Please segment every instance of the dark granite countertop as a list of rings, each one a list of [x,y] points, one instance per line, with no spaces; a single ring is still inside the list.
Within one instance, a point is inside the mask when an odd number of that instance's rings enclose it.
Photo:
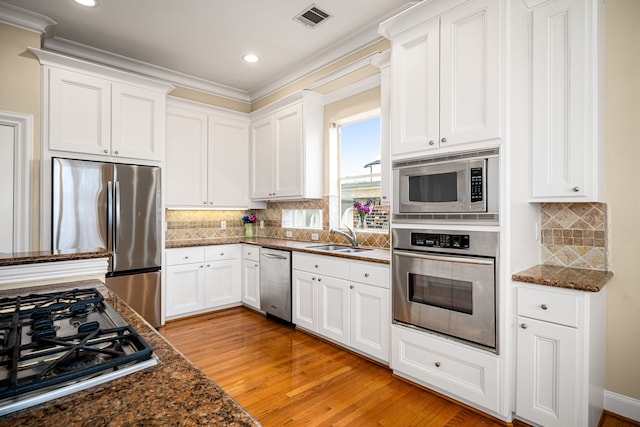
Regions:
[[[94,248],[90,249],[65,250],[55,251],[50,250],[46,251],[23,252],[7,253],[0,253],[0,266],[16,265],[42,263],[48,262],[67,261],[98,258],[105,258],[110,256],[111,252],[102,248]]]
[[[301,252],[312,253],[318,255],[326,255],[350,259],[386,264],[390,264],[390,250],[387,248],[375,248],[361,247],[367,251],[355,253],[344,253],[318,250],[313,248],[313,246],[325,245],[330,243],[316,241],[310,242],[271,238],[257,237],[250,238],[240,237],[234,238],[210,239],[193,240],[174,242],[166,242],[166,248],[170,249],[187,247],[242,243],[251,244],[270,248],[296,251]]]
[[[159,359],[158,365],[140,371],[104,384],[1,417],[0,422],[1,426],[131,426],[135,425],[154,426],[191,426],[210,425],[243,426],[259,425],[260,424],[216,384],[197,368],[145,321],[114,294],[108,291],[100,281],[81,281],[60,285],[29,288],[30,292],[75,288],[97,288],[128,323],[134,327],[151,345]],[[25,293],[25,288],[0,291],[0,297]]]
[[[613,276],[613,272],[607,271],[585,269],[573,268],[551,265],[538,265],[519,272],[512,275],[512,279],[516,281],[556,287],[592,292],[599,292],[604,286]]]

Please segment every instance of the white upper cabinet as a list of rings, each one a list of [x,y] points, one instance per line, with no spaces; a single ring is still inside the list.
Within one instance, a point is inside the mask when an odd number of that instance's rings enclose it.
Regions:
[[[323,107],[320,95],[308,91],[293,96],[293,102],[289,97],[252,114],[250,153],[251,161],[251,199],[256,200],[289,200],[322,197],[323,145]]]
[[[109,80],[101,77],[65,69],[46,67],[45,73],[48,77],[48,150],[132,159],[160,161],[164,158],[165,117],[165,92]]]
[[[424,5],[420,4],[381,24],[380,31],[392,41],[391,76],[391,153],[394,158],[422,155],[433,149],[445,149],[455,145],[494,140],[500,138],[500,27],[500,4],[498,0],[449,1],[434,1]]]
[[[602,56],[599,52],[603,31],[602,21],[604,12],[603,0],[555,0],[531,9],[532,40],[532,197],[537,200],[558,201],[602,201],[603,175],[603,128],[600,110],[602,102],[601,89]]]
[[[167,206],[178,207],[249,208],[249,120],[246,114],[231,112],[171,98],[167,110],[166,126],[167,138],[167,155],[165,176]]]

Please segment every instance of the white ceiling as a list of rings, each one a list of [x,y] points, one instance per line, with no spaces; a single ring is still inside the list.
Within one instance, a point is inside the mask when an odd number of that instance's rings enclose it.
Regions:
[[[47,29],[48,37],[52,36],[113,53],[243,91],[252,94],[304,67],[311,68],[325,65],[331,56],[335,59],[376,40],[378,22],[411,4],[408,0],[260,0],[99,0],[96,8],[83,7],[70,0],[1,0],[6,3],[50,17],[56,24]],[[292,18],[313,3],[333,16],[311,30]],[[262,60],[256,64],[246,64],[241,57],[248,52],[256,53]]]

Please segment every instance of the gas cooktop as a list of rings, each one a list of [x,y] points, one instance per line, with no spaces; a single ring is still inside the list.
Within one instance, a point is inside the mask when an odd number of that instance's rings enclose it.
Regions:
[[[0,299],[0,416],[103,383],[157,364],[158,360],[151,347],[137,331],[125,322],[96,289],[75,289],[69,291],[35,294]]]

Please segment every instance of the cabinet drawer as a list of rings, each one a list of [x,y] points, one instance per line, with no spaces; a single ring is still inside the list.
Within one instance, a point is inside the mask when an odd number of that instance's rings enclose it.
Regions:
[[[166,249],[166,261],[167,265],[175,265],[192,263],[203,262],[204,260],[204,247],[190,247],[186,248]]]
[[[351,261],[350,266],[350,280],[356,282],[364,283],[388,289],[390,280],[389,273],[389,266],[366,262]]]
[[[217,245],[213,246],[209,246],[205,247],[205,259],[208,261],[213,261],[234,259],[239,258],[239,252],[238,245]]]
[[[305,271],[317,274],[349,280],[349,261],[335,257],[316,255],[312,255],[293,252],[293,269]]]
[[[457,398],[463,398],[494,411],[498,411],[498,357],[464,345],[407,328],[394,325],[392,329],[392,367],[395,373],[421,383],[430,388],[435,387]]]
[[[578,315],[579,295],[562,291],[542,289],[534,289],[526,287],[519,287],[517,301],[517,311],[519,316],[523,316],[567,326],[574,327],[578,327]]]
[[[259,246],[249,245],[243,245],[242,248],[242,259],[247,260],[249,260],[259,262],[259,256],[260,248]]]

